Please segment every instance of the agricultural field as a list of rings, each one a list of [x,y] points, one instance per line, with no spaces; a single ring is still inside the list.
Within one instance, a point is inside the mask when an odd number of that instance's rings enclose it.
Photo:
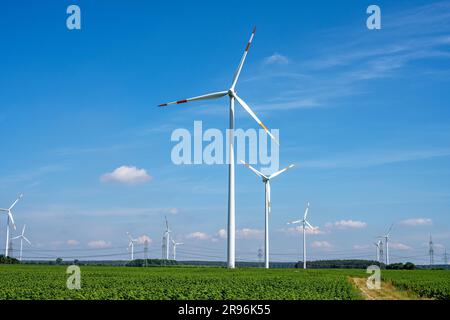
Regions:
[[[397,288],[401,290],[409,291],[422,298],[426,298],[442,300],[450,300],[450,270],[416,270],[412,271],[391,270],[382,272],[382,279],[391,283]]]
[[[65,266],[19,265],[2,265],[0,269],[0,299],[144,299],[161,300],[208,299],[225,300],[232,299],[239,300],[243,299],[294,300],[346,300],[363,299],[364,297],[352,283],[349,278],[365,278],[367,275],[364,270],[314,270],[276,269],[267,270],[250,268],[244,269],[228,270],[224,268],[204,267],[159,267],[145,268],[125,267],[85,266],[81,267],[81,290],[70,290],[66,288],[67,275]],[[382,271],[385,279],[391,281],[400,287],[431,298],[448,299],[450,272],[418,271]],[[437,291],[423,291],[426,286],[437,287]]]

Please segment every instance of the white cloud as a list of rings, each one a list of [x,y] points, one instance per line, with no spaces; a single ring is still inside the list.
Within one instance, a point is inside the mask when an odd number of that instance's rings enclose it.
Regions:
[[[367,223],[361,221],[349,220],[339,220],[341,221],[331,222],[326,224],[326,227],[330,228],[347,229],[358,229],[365,228],[367,225]]]
[[[328,249],[332,247],[332,246],[329,242],[325,241],[314,241],[311,243],[311,247],[315,248]]]
[[[371,248],[371,246],[369,245],[353,245],[353,249],[358,250],[363,250]]]
[[[72,240],[67,240],[67,245],[72,246],[77,246],[79,243],[79,241],[71,239]]]
[[[407,226],[419,226],[432,225],[432,220],[427,218],[415,218],[413,219],[409,219],[401,221],[400,224]]]
[[[152,240],[152,239],[146,235],[143,235],[137,238],[137,243],[140,244],[145,244],[146,240],[149,246],[150,244],[151,246]]]
[[[274,54],[264,59],[264,63],[268,65],[269,64],[287,64],[289,63],[289,59],[285,56],[278,53],[274,53]]]
[[[148,181],[152,178],[146,171],[145,169],[139,169],[133,166],[123,166],[116,168],[113,172],[107,173],[101,176],[100,181],[106,183],[111,182],[115,182],[125,184],[137,184],[144,183]]]
[[[389,248],[405,251],[407,250],[411,250],[412,248],[404,244],[400,243],[389,243]]]
[[[193,232],[186,236],[187,239],[202,240],[200,241],[210,240],[211,238],[208,234],[201,232]]]
[[[170,214],[174,214],[174,215],[179,213],[179,209],[177,208],[170,208],[169,211]]]
[[[93,248],[106,248],[111,246],[111,243],[107,241],[103,240],[96,240],[88,242],[88,247]]]
[[[222,239],[226,239],[227,237],[227,233],[225,229],[220,229],[217,234],[218,237]]]
[[[246,228],[242,228],[244,229],[238,230],[236,232],[236,237],[240,239],[258,239],[262,238],[263,234],[263,231],[261,230]]]
[[[325,232],[319,229],[321,228],[318,227],[314,227],[314,229],[306,228],[305,230],[305,234],[314,235],[324,234]],[[303,233],[303,227],[299,226],[295,227],[294,227],[286,229],[285,232],[289,234],[294,234]]]

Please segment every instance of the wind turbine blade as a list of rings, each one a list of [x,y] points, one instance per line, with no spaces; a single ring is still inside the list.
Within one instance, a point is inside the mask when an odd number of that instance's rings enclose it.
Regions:
[[[30,246],[31,244],[31,243],[24,235],[23,238]]]
[[[22,236],[19,235],[19,236],[14,237],[9,240],[13,240],[21,238]]]
[[[167,218],[167,216],[165,216],[166,230],[168,233],[169,231],[169,224]]]
[[[8,211],[8,215],[10,219],[11,224],[12,223],[14,230],[16,230],[16,226],[14,221],[13,216],[11,212],[12,211]]]
[[[254,27],[254,28],[251,35],[246,47],[243,55],[237,69],[235,73],[231,87],[231,88],[233,91],[236,85],[243,66],[249,49],[254,37],[256,31],[256,27]]]
[[[307,221],[305,221],[306,225],[313,230],[316,229]]]
[[[24,235],[26,227],[26,225],[24,225],[22,231],[22,237]]]
[[[388,237],[390,234],[394,225],[393,223],[392,223],[386,235]]]
[[[177,245],[184,245],[184,243],[177,243]]]
[[[308,201],[305,211],[304,215],[304,219],[305,221],[308,214],[310,204]]]
[[[272,139],[278,146],[279,144],[279,142],[277,140],[268,129],[261,121],[252,110],[237,94],[233,93],[233,95],[239,103],[251,116],[265,131]]]
[[[6,209],[0,208],[0,211],[8,212],[8,209]]]
[[[302,222],[302,220],[297,220],[295,221],[289,222],[286,224],[297,224]]]
[[[207,100],[216,99],[224,96],[228,94],[228,91],[219,91],[221,92],[216,92],[203,95],[190,98],[166,103],[164,103],[157,106],[162,107],[175,104],[180,104],[195,101]]]
[[[277,172],[276,172],[269,176],[269,179],[271,179],[277,176],[295,166],[292,164],[287,167]]]
[[[9,210],[13,210],[12,209],[18,202],[23,196],[23,194],[20,194],[19,196],[15,201],[10,207]]]
[[[251,170],[257,175],[262,178],[266,178],[266,179],[268,178],[259,171],[254,168],[253,167],[242,160],[239,161],[246,166]]]

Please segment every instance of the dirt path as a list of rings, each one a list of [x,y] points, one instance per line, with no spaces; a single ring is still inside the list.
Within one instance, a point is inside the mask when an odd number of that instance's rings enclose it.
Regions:
[[[381,289],[377,290],[372,290],[367,287],[366,283],[367,279],[363,278],[352,277],[350,279],[353,284],[357,287],[363,296],[367,300],[407,300],[418,299],[404,291],[397,290],[391,283],[382,282]]]

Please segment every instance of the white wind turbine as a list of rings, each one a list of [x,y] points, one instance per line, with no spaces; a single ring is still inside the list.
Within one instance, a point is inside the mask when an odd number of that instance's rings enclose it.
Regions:
[[[166,229],[164,233],[164,236],[165,244],[163,244],[165,250],[165,259],[168,260],[169,260],[170,239],[170,235],[171,231],[169,227],[169,222],[168,224],[167,216],[165,216]]]
[[[382,243],[382,242],[380,239],[379,241],[374,243],[374,244],[376,248],[376,261],[380,263],[381,262],[380,259],[380,250],[383,250],[381,249]]]
[[[306,269],[306,227],[310,228],[311,230],[315,230],[315,229],[306,219],[308,214],[309,208],[309,201],[306,206],[305,212],[303,218],[303,219],[295,221],[289,222],[287,223],[290,224],[302,224],[303,240],[303,268]]]
[[[229,166],[228,215],[227,248],[228,246],[227,259],[228,268],[235,268],[235,186],[235,158],[234,153],[235,149],[234,144],[234,114],[235,112],[234,107],[235,99],[265,131],[278,145],[278,141],[275,138],[247,104],[247,103],[238,96],[235,88],[245,61],[248,51],[255,34],[256,28],[254,28],[246,47],[237,69],[234,75],[231,87],[227,90],[216,92],[177,101],[166,103],[159,105],[161,107],[175,104],[179,104],[194,101],[200,101],[220,98],[228,95],[229,99],[229,161]]]
[[[135,260],[134,259],[134,243],[138,241],[138,239],[133,239],[130,233],[128,231],[127,233],[129,240],[129,244],[127,250],[130,250],[131,247],[131,261]]]
[[[269,215],[271,211],[271,197],[270,180],[291,168],[295,166],[291,164],[287,167],[268,176],[265,175],[248,164],[241,160],[241,162],[245,165],[257,175],[261,178],[265,186],[265,268],[269,269]]]
[[[185,244],[180,242],[180,243],[175,242],[172,238],[173,252],[173,260],[176,260],[176,247],[180,245],[181,245]]]
[[[0,207],[0,212],[6,212],[7,216],[6,235],[5,258],[6,257],[8,257],[9,243],[9,229],[11,223],[13,227],[15,231],[16,230],[16,226],[14,222],[13,213],[12,215],[12,210],[14,207],[23,196],[23,194],[20,194],[19,196],[11,206],[7,209],[1,209]]]
[[[18,236],[11,238],[11,240],[21,239],[20,240],[20,252],[19,261],[22,261],[22,256],[23,244],[23,240],[25,240],[30,246],[31,244],[31,243],[24,235],[26,227],[26,225],[24,225],[22,231],[22,233]]]
[[[394,225],[395,224],[391,224],[390,228],[389,228],[387,233],[384,236],[380,236],[377,238],[381,238],[385,240],[386,252],[386,265],[388,265],[390,264],[389,259],[389,240],[390,234]]]

